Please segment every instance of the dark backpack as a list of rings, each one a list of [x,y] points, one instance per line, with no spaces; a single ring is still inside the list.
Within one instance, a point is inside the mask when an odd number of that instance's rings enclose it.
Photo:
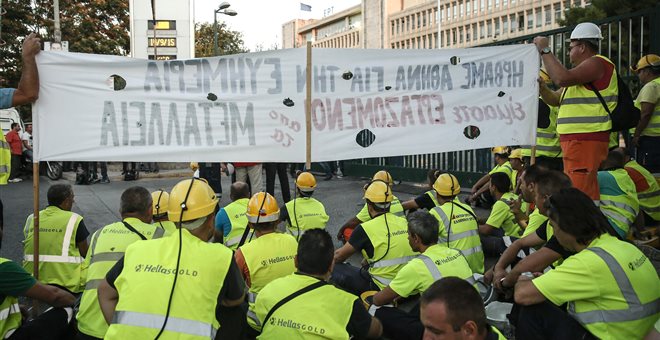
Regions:
[[[641,113],[639,109],[634,106],[634,102],[630,91],[627,85],[617,72],[618,94],[616,107],[610,113],[610,111],[605,101],[599,92],[591,82],[590,84],[592,89],[609,115],[612,123],[611,131],[615,132],[627,130],[636,127],[641,117]]]

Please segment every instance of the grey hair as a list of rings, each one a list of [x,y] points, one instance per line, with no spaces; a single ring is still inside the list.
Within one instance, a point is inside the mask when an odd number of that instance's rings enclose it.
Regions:
[[[424,245],[429,245],[436,244],[438,241],[439,225],[438,220],[427,211],[419,210],[412,213],[409,213],[407,217],[409,234],[417,235],[421,240]]]

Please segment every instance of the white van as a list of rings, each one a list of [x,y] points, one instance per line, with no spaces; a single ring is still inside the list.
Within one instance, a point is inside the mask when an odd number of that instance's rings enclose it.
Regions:
[[[2,134],[5,135],[9,132],[12,123],[19,123],[22,132],[24,129],[24,124],[20,117],[18,111],[14,108],[10,108],[8,109],[4,109],[0,110],[0,126],[2,130]]]

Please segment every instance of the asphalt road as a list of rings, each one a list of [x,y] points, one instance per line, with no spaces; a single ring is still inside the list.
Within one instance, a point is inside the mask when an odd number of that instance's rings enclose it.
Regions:
[[[106,225],[120,220],[119,209],[120,194],[127,188],[136,185],[142,186],[152,191],[162,188],[168,191],[179,181],[184,178],[143,178],[132,182],[114,181],[108,184],[80,185],[74,185],[75,202],[73,210],[83,216],[86,225],[91,233]],[[22,246],[23,236],[22,231],[26,218],[33,210],[33,188],[31,180],[19,182],[0,187],[0,196],[4,205],[4,237],[0,251],[0,256],[18,261],[22,261]],[[363,192],[362,188],[369,179],[352,177],[336,178],[329,181],[323,181],[321,176],[317,176],[318,184],[314,197],[323,202],[330,219],[326,228],[333,237],[341,226],[359,211],[364,203],[362,196]],[[399,199],[404,200],[414,197],[426,190],[423,186],[412,184],[402,184],[394,186],[394,193]],[[49,186],[55,183],[73,183],[65,179],[53,182],[42,175],[40,186],[40,209],[45,208],[47,203],[46,194]],[[220,203],[222,207],[229,203],[229,189],[230,181],[229,177],[223,177],[223,196]],[[281,204],[282,200],[279,190],[279,182],[276,182],[276,198]],[[293,188],[293,180],[289,177],[289,186]],[[336,240],[336,247],[341,244]]]

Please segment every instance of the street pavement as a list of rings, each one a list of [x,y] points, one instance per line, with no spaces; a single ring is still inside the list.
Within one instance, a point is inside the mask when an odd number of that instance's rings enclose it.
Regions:
[[[127,182],[119,180],[118,174],[110,173],[111,184],[75,185],[69,173],[61,180],[53,181],[44,176],[40,177],[40,210],[47,206],[47,191],[49,186],[56,183],[68,183],[74,185],[74,201],[73,211],[83,216],[86,226],[91,233],[106,225],[120,220],[119,210],[120,196],[125,189],[136,185],[143,186],[151,192],[161,188],[169,191],[179,181],[192,174],[189,170],[181,170],[161,171],[157,178],[149,178],[149,174],[141,174],[140,180]],[[330,219],[326,228],[334,238],[340,227],[360,210],[364,203],[362,187],[368,182],[368,178],[345,177],[324,181],[322,176],[316,176],[318,183],[314,196],[324,204]],[[13,183],[0,187],[0,197],[4,205],[4,234],[0,256],[21,262],[22,254],[23,229],[26,218],[33,210],[33,184],[29,179],[19,183]],[[394,194],[402,201],[413,198],[429,189],[422,184],[402,183],[394,186]],[[230,202],[229,195],[230,178],[223,176],[222,180],[223,194],[220,203],[223,207]],[[280,191],[279,181],[276,181],[276,189],[275,196],[282,208],[282,199]],[[294,185],[293,179],[289,177],[289,185],[293,192]],[[488,214],[484,211],[474,211],[482,217]],[[351,262],[357,263],[359,256],[354,256]],[[339,241],[335,241],[337,248],[341,245]],[[263,184],[265,190],[265,175]]]

